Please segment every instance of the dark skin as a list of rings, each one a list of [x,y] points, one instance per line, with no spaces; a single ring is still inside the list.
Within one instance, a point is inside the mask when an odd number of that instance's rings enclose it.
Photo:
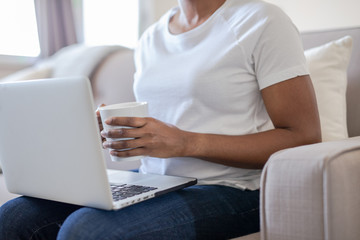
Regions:
[[[235,136],[212,134],[204,134],[185,131],[153,118],[117,117],[105,120],[107,124],[112,125],[135,127],[131,129],[120,129],[108,131],[102,131],[102,136],[109,138],[135,138],[131,140],[112,142],[104,141],[104,147],[113,149],[110,154],[121,157],[141,155],[161,158],[180,157],[195,157],[208,161],[235,167],[257,169],[262,168],[272,154],[282,149],[320,142],[321,138],[320,124],[315,95],[310,76],[305,75],[275,84],[264,89],[261,92],[267,111],[274,125],[275,129],[263,132],[246,135]],[[169,24],[169,30],[174,34],[180,34],[195,28],[205,21],[223,4],[226,0],[178,0],[180,10],[174,15]],[[117,151],[127,148],[135,148],[131,150]],[[101,129],[101,121],[97,111]]]
[[[136,138],[132,140],[113,142],[105,141],[103,144],[105,148],[119,149],[136,148],[128,151],[111,151],[112,155],[123,157],[141,155],[163,158],[176,157],[196,157],[208,161],[236,167],[258,169],[262,168],[272,153],[282,149],[320,142],[321,140],[320,125],[315,96],[310,77],[302,76],[267,87],[261,91],[267,111],[276,129],[254,134],[235,136],[212,134],[204,134],[184,131],[176,127],[162,122],[153,118],[119,117],[114,117],[106,120],[106,124],[135,127],[131,129],[120,129],[108,131],[102,131],[102,136],[110,138]]]

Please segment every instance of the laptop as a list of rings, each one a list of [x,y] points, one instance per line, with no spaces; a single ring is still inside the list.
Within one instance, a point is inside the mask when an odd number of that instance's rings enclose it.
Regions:
[[[90,82],[86,77],[76,77],[72,78],[60,78],[40,79],[9,83],[0,83],[0,162],[2,167],[6,185],[9,192],[22,195],[108,210],[119,209],[160,195],[196,184],[198,179],[192,178],[151,174],[143,174],[129,171],[107,170],[100,135],[99,127],[96,119]]]

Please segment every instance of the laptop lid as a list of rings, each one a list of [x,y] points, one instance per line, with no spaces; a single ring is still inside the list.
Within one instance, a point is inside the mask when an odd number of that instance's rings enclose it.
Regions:
[[[100,170],[106,168],[102,153],[99,149],[101,148],[99,129],[95,116],[89,81],[84,78],[62,78],[60,79],[48,79],[0,84],[0,158],[7,187],[10,192],[30,196],[66,202],[75,202],[81,205],[87,205],[90,200],[97,203],[99,208],[110,208],[112,204],[109,188],[104,187],[108,182],[106,172]],[[78,195],[73,192],[86,186],[90,186],[94,191],[82,191],[87,194]],[[68,199],[74,196],[78,199]]]
[[[0,84],[0,161],[3,167],[5,180],[9,192],[35,197],[104,209],[118,209],[173,190],[196,184],[196,179],[145,174],[140,174],[122,171],[111,171],[108,178],[102,149],[98,124],[95,116],[92,92],[88,78],[76,77],[74,78],[59,78],[35,80]],[[109,183],[109,178],[111,183],[145,185],[155,188],[157,190],[114,203],[112,199]]]

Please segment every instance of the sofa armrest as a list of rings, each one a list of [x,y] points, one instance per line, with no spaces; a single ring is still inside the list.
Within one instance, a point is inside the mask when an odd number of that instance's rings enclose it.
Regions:
[[[360,178],[360,136],[344,140],[303,146],[280,151],[271,156],[263,171],[261,182],[261,239],[266,240],[299,239],[320,240],[347,239],[357,239],[360,235],[360,190],[359,186]]]

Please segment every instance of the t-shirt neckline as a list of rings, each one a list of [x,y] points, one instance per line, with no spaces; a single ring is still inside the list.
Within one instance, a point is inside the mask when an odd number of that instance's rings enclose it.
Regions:
[[[167,37],[175,39],[190,38],[196,36],[206,30],[210,24],[220,13],[225,7],[229,0],[226,0],[208,19],[198,26],[190,30],[183,33],[178,34],[174,34],[170,32],[169,27],[169,23],[171,18],[179,11],[179,7],[178,6],[173,8],[169,11],[168,16],[165,18],[166,22],[166,30],[165,30]]]

